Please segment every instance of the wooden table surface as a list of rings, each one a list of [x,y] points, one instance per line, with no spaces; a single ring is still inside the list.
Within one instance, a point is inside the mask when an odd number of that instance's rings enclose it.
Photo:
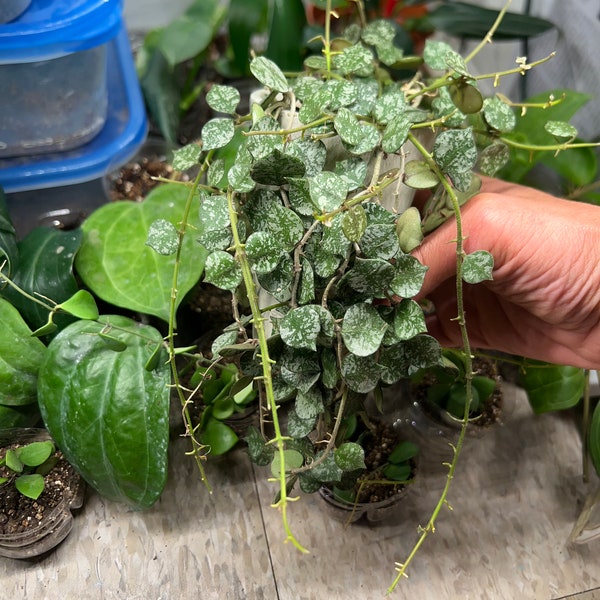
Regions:
[[[90,492],[83,509],[76,516],[73,532],[57,550],[43,558],[25,562],[0,558],[0,599],[49,600],[188,600],[361,600],[382,599],[395,574],[394,561],[403,561],[416,539],[418,523],[425,524],[443,483],[443,473],[424,475],[408,494],[398,514],[383,526],[354,525],[349,527],[329,518],[318,495],[304,496],[289,507],[290,528],[311,554],[301,554],[290,544],[285,544],[279,512],[268,505],[274,491],[266,470],[252,467],[242,449],[233,458],[211,461],[207,468],[214,493],[208,494],[199,479],[192,460],[184,455],[187,441],[179,438],[172,446],[169,484],[159,502],[147,512],[135,512]],[[600,599],[600,538],[583,545],[566,544],[585,497],[599,481],[585,487],[581,478],[581,442],[572,417],[553,415],[533,416],[521,391],[505,384],[505,393],[515,406],[504,425],[471,442],[457,472],[449,497],[453,511],[443,509],[435,534],[429,537],[410,568],[408,579],[404,579],[391,597],[413,600],[555,600],[567,598]]]

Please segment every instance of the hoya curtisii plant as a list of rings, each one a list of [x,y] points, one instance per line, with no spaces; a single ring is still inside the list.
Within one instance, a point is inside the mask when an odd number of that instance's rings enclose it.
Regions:
[[[483,99],[477,81],[527,71],[538,64],[522,59],[505,72],[472,76],[468,63],[491,37],[501,15],[483,43],[464,59],[442,42],[428,42],[422,59],[426,68],[404,83],[392,80],[390,68],[414,66],[422,60],[404,56],[393,44],[393,30],[383,21],[353,25],[339,39],[330,40],[328,9],[322,56],[307,58],[304,72],[287,77],[274,63],[262,57],[253,58],[249,68],[266,91],[248,115],[236,114],[240,93],[227,86],[214,85],[206,100],[219,115],[205,124],[200,141],[176,153],[175,169],[202,166],[194,187],[199,190],[201,201],[198,241],[207,251],[204,281],[232,292],[239,319],[213,343],[214,355],[237,356],[243,373],[255,376],[270,424],[247,435],[249,451],[254,461],[270,465],[279,490],[275,504],[281,510],[287,539],[302,550],[289,525],[287,511],[295,486],[310,492],[364,467],[362,447],[343,436],[346,419],[364,414],[364,397],[420,370],[442,364],[441,348],[426,332],[422,307],[412,299],[420,289],[426,269],[410,253],[427,233],[450,217],[456,218],[457,320],[462,330],[465,395],[463,425],[444,490],[413,552],[399,568],[392,590],[430,531],[445,502],[467,426],[473,394],[471,351],[462,301],[462,282],[477,283],[492,276],[492,257],[482,250],[465,255],[460,206],[479,190],[480,182],[473,170],[492,176],[509,161],[511,148],[529,147],[511,134],[516,122],[513,103],[501,96]],[[545,126],[555,139],[530,149],[558,152],[577,145],[570,124],[556,121]],[[400,196],[405,188],[432,190],[423,217]],[[561,101],[550,98],[526,109],[544,109]]]
[[[272,435],[253,430],[247,438],[252,459],[269,464],[279,484],[278,502],[289,541],[302,548],[289,528],[286,511],[294,485],[313,492],[323,483],[338,482],[345,472],[363,469],[363,449],[355,442],[345,441],[341,428],[344,418],[364,412],[364,398],[384,386],[441,362],[441,348],[427,333],[422,308],[412,299],[419,291],[427,268],[410,255],[424,234],[452,215],[457,217],[457,295],[464,346],[467,396],[471,398],[471,355],[462,306],[462,281],[476,283],[491,276],[492,258],[484,251],[465,256],[459,206],[480,189],[473,167],[491,176],[508,160],[508,148],[502,137],[515,123],[512,108],[500,98],[483,99],[464,59],[443,43],[428,43],[423,59],[428,67],[443,73],[431,80],[418,72],[408,82],[394,82],[388,69],[415,65],[422,60],[404,56],[394,44],[394,28],[384,21],[352,25],[341,39],[331,40],[326,26],[323,55],[305,60],[306,71],[289,78],[272,62],[262,56],[253,59],[249,68],[267,92],[247,116],[235,113],[241,96],[233,87],[214,85],[206,99],[222,115],[205,123],[201,141],[177,152],[174,165],[178,171],[201,164],[196,184],[201,197],[199,242],[207,251],[204,281],[231,291],[239,306],[248,305],[252,328],[242,318],[212,344],[214,355],[238,353],[242,372],[256,376],[272,425]],[[407,188],[434,190],[423,225],[417,210],[400,198]],[[284,428],[278,408],[289,400]],[[531,66],[523,62],[506,73],[525,71]],[[420,158],[406,160],[409,144]],[[387,191],[389,202],[380,201]]]

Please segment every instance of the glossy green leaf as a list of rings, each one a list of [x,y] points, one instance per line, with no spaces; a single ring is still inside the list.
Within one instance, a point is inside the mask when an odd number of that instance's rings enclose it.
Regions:
[[[497,10],[488,9],[477,5],[463,2],[444,2],[434,8],[428,16],[428,21],[435,30],[439,30],[451,35],[461,38],[466,37],[481,40],[487,34],[497,18],[498,14]],[[507,12],[494,33],[494,39],[519,39],[537,35],[555,27],[550,21],[529,15]]]
[[[249,67],[249,57],[250,41],[252,36],[261,29],[261,24],[265,22],[268,6],[268,0],[255,0],[249,4],[246,0],[230,0],[228,8],[228,36],[233,56],[232,60],[234,68],[241,74],[247,74]]]
[[[45,483],[42,475],[34,473],[22,475],[15,480],[15,486],[20,493],[25,496],[34,500],[37,500],[43,491]]]
[[[591,96],[572,90],[554,89],[528,98],[524,101],[529,104],[541,104],[545,108],[530,108],[523,114],[517,115],[517,123],[514,130],[507,135],[523,144],[541,146],[551,144],[556,144],[556,140],[545,128],[545,123],[549,121],[556,121],[569,122],[576,112],[590,100]],[[502,178],[520,182],[539,160],[553,154],[540,152],[532,153],[528,150],[512,149],[511,154],[510,168],[505,168],[502,172]],[[551,106],[547,106],[550,99],[560,101]]]
[[[292,449],[283,450],[284,465],[286,472],[301,467],[305,459],[299,451]],[[273,460],[271,464],[271,472],[274,477],[279,477],[281,468],[281,456],[279,452],[276,452],[273,457]]]
[[[167,60],[171,67],[183,62],[195,56],[207,48],[208,44],[212,41],[213,31],[210,21],[206,20],[193,19],[186,15],[183,15],[160,30],[157,43],[159,48]]]
[[[38,397],[43,418],[47,428],[68,461],[73,464],[91,486],[107,498],[126,502],[137,508],[149,507],[158,499],[167,479],[167,451],[169,435],[169,395],[170,370],[165,362],[150,372],[143,368],[157,344],[162,341],[161,333],[149,326],[140,324],[121,316],[105,316],[100,319],[111,326],[111,334],[128,346],[123,352],[113,352],[98,335],[106,327],[103,322],[78,321],[68,326],[53,339],[40,370],[38,384]]]
[[[78,286],[73,274],[73,262],[82,242],[83,235],[81,230],[65,231],[42,227],[32,230],[19,244],[19,263],[13,274],[12,280],[22,289],[31,295],[43,296],[57,303],[63,302],[77,292]],[[46,323],[48,318],[48,310],[36,303],[32,302],[11,288],[6,288],[2,293],[18,310],[32,329],[37,329]],[[56,325],[62,327],[73,319],[66,315],[56,315],[55,320]]]
[[[584,370],[568,366],[560,366],[534,361],[527,361],[519,378],[519,382],[526,392],[533,411],[538,414],[546,412],[566,409],[575,406],[583,395],[585,380]]]
[[[595,148],[573,148],[556,154],[546,153],[541,157],[540,162],[566,179],[569,184],[574,187],[582,187],[594,182],[598,173],[598,160]]]
[[[35,467],[39,466],[46,461],[55,450],[54,445],[52,441],[46,440],[47,441],[32,442],[22,447],[17,450],[18,456],[23,464],[30,467]]]
[[[95,295],[114,305],[147,314],[152,314],[166,321],[169,317],[169,310],[175,255],[162,256],[146,245],[149,227],[158,218],[166,219],[175,226],[180,223],[189,194],[186,187],[173,184],[165,184],[154,189],[143,202],[113,202],[100,207],[83,223],[84,241],[76,259],[77,272]],[[199,279],[202,274],[206,253],[197,243],[194,235],[189,234],[184,237],[179,269],[177,305]],[[199,201],[196,196],[192,202],[189,224],[197,230],[200,226],[198,217]]]
[[[476,251],[465,256],[463,263],[463,280],[468,283],[472,284],[479,283],[483,281],[493,279],[492,275],[494,264],[493,256],[489,252],[481,250],[482,251]]]
[[[250,64],[250,70],[257,80],[265,86],[277,92],[287,92],[289,89],[289,84],[286,77],[278,66],[274,62],[267,58],[259,56],[253,59]]]
[[[371,305],[363,303],[350,306],[345,313],[341,331],[344,342],[350,352],[358,356],[367,356],[373,354],[380,347],[385,331],[389,325],[380,317],[376,309]]]
[[[461,81],[450,86],[448,90],[453,103],[458,109],[462,119],[462,115],[467,115],[479,113],[483,106],[484,100],[481,93],[471,81]]]
[[[200,443],[207,445],[211,455],[219,456],[225,454],[235,446],[239,439],[237,435],[229,425],[211,417],[199,436]]]
[[[281,68],[287,71],[301,71],[304,42],[304,31],[306,24],[306,12],[302,0],[275,0],[270,3],[269,37],[266,52],[266,56],[276,61]]]
[[[5,299],[0,298],[0,404],[11,406],[20,406],[36,402],[37,377],[39,368],[46,352],[46,348],[39,339],[31,336],[31,331],[25,323],[17,310]]]
[[[143,92],[148,111],[159,128],[161,133],[168,142],[176,142],[178,129],[180,122],[181,87],[162,51],[156,47],[151,47],[145,52],[141,51],[139,57],[143,54],[147,55],[143,69],[139,69],[140,84]],[[147,37],[153,36],[151,31]]]
[[[360,469],[366,469],[366,465],[364,461],[365,456],[363,447],[356,443],[352,442],[345,442],[335,449],[334,454],[334,458],[337,465],[343,471],[352,471]]]
[[[403,441],[396,446],[391,453],[388,458],[388,462],[395,464],[400,464],[407,461],[417,456],[419,452],[418,446],[412,442],[408,441]]]
[[[406,185],[415,189],[427,189],[435,187],[439,182],[438,176],[434,173],[426,162],[414,160],[407,163],[405,167],[405,179],[404,181]]]
[[[86,290],[78,290],[75,294],[65,301],[56,306],[56,309],[60,309],[80,319],[96,320],[99,316],[98,308],[92,295]]]

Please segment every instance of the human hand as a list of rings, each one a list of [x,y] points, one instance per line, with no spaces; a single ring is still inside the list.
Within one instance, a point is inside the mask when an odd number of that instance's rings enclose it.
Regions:
[[[494,258],[493,280],[474,285],[464,284],[464,301],[468,334],[473,347],[496,350],[554,363],[594,369],[600,368],[600,207],[556,198],[540,191],[484,177],[481,192],[462,207],[462,216],[465,253],[486,249]],[[444,346],[461,346],[461,338],[458,323],[455,287],[456,259],[456,224],[453,218],[430,234],[412,254],[429,268],[417,299],[429,298],[435,306],[435,314],[428,318],[428,331]]]

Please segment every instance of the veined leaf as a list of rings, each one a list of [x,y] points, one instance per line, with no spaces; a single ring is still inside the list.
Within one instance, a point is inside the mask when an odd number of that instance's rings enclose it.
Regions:
[[[107,498],[128,503],[138,508],[148,508],[158,499],[166,482],[167,464],[169,397],[169,366],[163,362],[150,372],[144,366],[163,336],[156,330],[121,316],[100,317],[103,322],[78,321],[68,326],[52,340],[40,370],[38,384],[38,400],[46,427],[69,462],[73,464],[91,486]],[[106,324],[111,324],[111,334],[127,345],[121,353],[112,351],[99,336]]]

